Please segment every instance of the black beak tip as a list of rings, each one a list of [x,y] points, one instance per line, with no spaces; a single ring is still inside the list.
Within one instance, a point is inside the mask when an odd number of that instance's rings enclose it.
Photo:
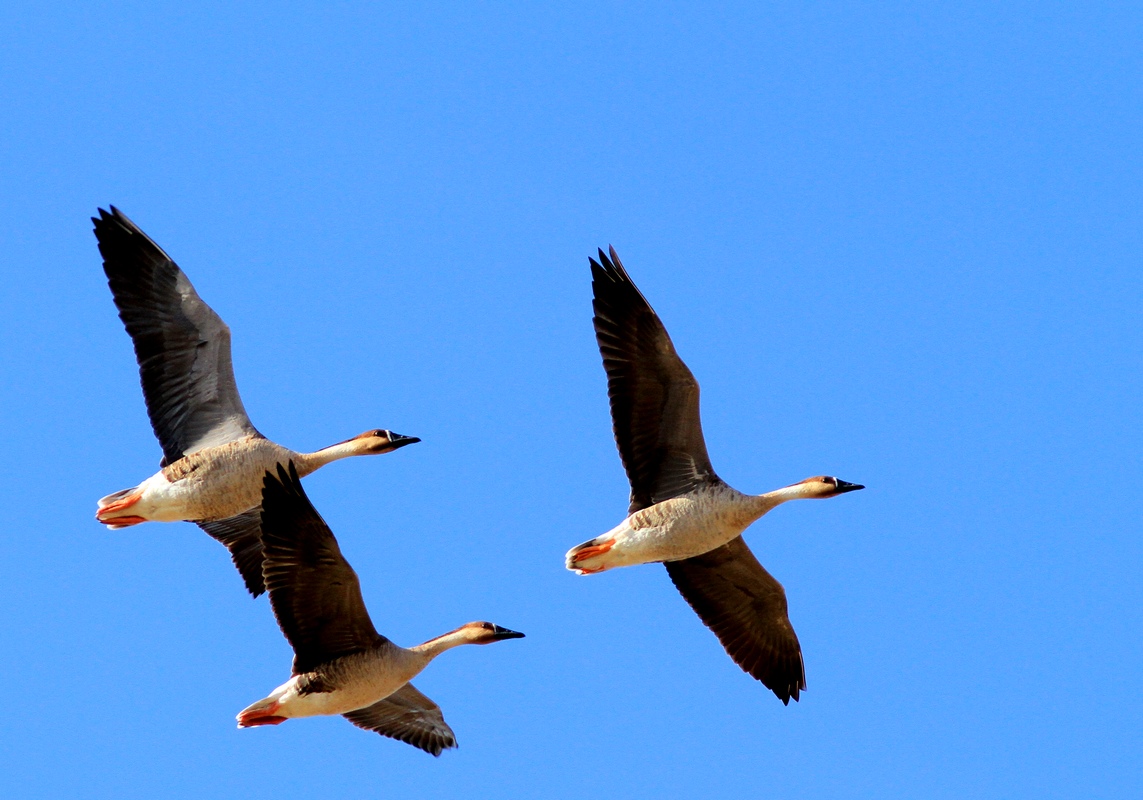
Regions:
[[[390,442],[394,449],[421,442],[419,437],[406,436],[390,432]]]
[[[495,633],[497,640],[502,640],[520,638],[525,638],[525,634],[523,633],[504,628],[498,627]]]

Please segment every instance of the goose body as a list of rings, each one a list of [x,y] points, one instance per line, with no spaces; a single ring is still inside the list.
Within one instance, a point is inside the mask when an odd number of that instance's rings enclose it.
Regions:
[[[792,499],[832,496],[836,491],[835,480],[822,475],[763,495],[744,494],[721,482],[704,485],[682,495],[665,500],[632,513],[613,529],[580,547],[612,543],[605,553],[585,554],[577,547],[568,553],[568,566],[582,575],[617,567],[648,563],[679,561],[697,556],[725,545],[740,535],[755,521],[778,505]],[[862,487],[840,482],[843,492]]]
[[[609,257],[599,250],[599,260],[591,259],[595,332],[607,374],[614,435],[632,488],[628,516],[615,528],[568,551],[565,566],[581,575],[645,563],[663,562],[674,584],[707,626],[712,629],[735,662],[787,703],[806,687],[801,648],[788,617],[784,589],[756,560],[741,537],[746,528],[778,505],[793,499],[825,498],[864,488],[829,476],[816,476],[762,495],[748,495],[731,488],[716,475],[710,463],[701,429],[698,383],[676,352],[663,324],[627,274],[613,248]]]
[[[406,649],[387,641],[368,649],[324,663],[305,673],[294,675],[266,698],[245,709],[239,716],[240,727],[268,723],[259,721],[270,707],[272,715],[283,719],[343,714],[367,707],[393,694],[423,670],[429,659],[413,649]]]
[[[114,206],[92,220],[113,298],[134,346],[149,417],[164,454],[159,471],[138,485],[100,498],[95,518],[113,530],[148,521],[193,521],[226,546],[252,594],[263,592],[258,510],[265,471],[294,460],[303,476],[339,458],[388,452],[420,440],[377,428],[313,453],[298,453],[274,443],[258,432],[245,412],[233,375],[229,328],[201,298],[177,264]]]
[[[632,513],[617,526],[592,542],[614,542],[607,552],[574,560],[573,569],[584,574],[622,566],[681,560],[702,554],[727,543],[742,533],[748,525],[768,510],[774,504],[740,492],[724,484],[709,484],[677,497],[668,499]]]
[[[340,551],[336,539],[303,492],[296,467],[291,463],[288,470],[279,465],[275,473],[266,472],[261,508],[264,555],[264,578],[278,623],[295,652],[291,679],[237,715],[239,727],[275,725],[291,718],[340,714],[356,725],[409,743],[435,755],[457,743],[438,706],[408,683],[438,655],[461,644],[485,644],[524,635],[487,622],[473,622],[411,648],[402,648],[376,632],[364,604],[357,576]]]
[[[213,522],[258,507],[262,490],[260,475],[290,461],[303,465],[298,472],[304,477],[331,460],[360,454],[368,447],[384,448],[397,440],[399,446],[417,440],[383,431],[374,431],[314,453],[295,452],[259,435],[252,435],[221,445],[194,452],[164,467],[136,487],[101,498],[96,518],[114,530],[144,521],[180,521]],[[130,499],[130,505],[117,507],[125,497]]]

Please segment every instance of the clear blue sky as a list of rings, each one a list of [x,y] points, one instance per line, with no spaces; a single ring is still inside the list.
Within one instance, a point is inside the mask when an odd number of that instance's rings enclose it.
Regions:
[[[1143,552],[1139,527],[1143,167],[1143,12],[1131,4],[1043,3],[440,4],[8,3],[0,9],[0,216],[6,266],[0,279],[4,500],[0,593],[0,795],[25,798],[476,797],[533,798],[1077,798],[1138,796],[1143,790]],[[254,423],[271,438],[310,450],[380,425],[425,440],[390,456],[339,463],[306,480],[307,489],[357,570],[377,628],[406,646],[479,618],[527,632],[528,639],[447,653],[417,683],[442,706],[462,745],[437,760],[331,717],[239,732],[233,715],[287,678],[291,654],[264,601],[249,600],[223,549],[187,523],[106,531],[92,520],[96,499],[151,475],[161,456],[146,419],[131,347],[111,305],[88,217],[114,202],[178,261],[233,331],[237,380]],[[805,654],[809,691],[788,708],[736,668],[654,565],[580,579],[562,568],[564,550],[617,524],[626,509],[627,485],[612,441],[603,373],[591,330],[588,256],[611,243],[658,311],[703,387],[703,421],[715,469],[736,488],[759,493],[822,472],[870,487],[834,501],[785,505],[748,532],[749,544],[785,587]]]

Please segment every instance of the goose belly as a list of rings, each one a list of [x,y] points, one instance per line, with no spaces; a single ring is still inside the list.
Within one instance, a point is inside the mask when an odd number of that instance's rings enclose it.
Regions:
[[[278,713],[282,716],[295,717],[342,714],[374,704],[402,688],[416,673],[417,669],[406,669],[404,664],[397,664],[387,660],[365,666],[362,659],[362,669],[340,670],[335,667],[328,675],[311,673],[294,677],[277,691],[282,691]]]
[[[387,697],[405,685],[407,680],[392,679],[384,681],[353,684],[327,692],[297,693],[284,695],[282,699],[279,714],[288,717],[298,717],[342,714],[371,705]]]
[[[729,542],[741,534],[748,524],[737,509],[727,504],[704,502],[703,498],[680,497],[667,500],[631,515],[619,526],[601,539],[614,535],[616,542],[607,560],[615,566],[685,559],[708,552]]]
[[[242,441],[200,451],[187,456],[162,470],[144,482],[139,511],[147,512],[148,519],[163,521],[187,520],[202,521],[223,519],[243,512],[260,505],[263,476],[267,470],[273,470],[278,463],[286,463],[293,453],[264,439],[254,442]]]

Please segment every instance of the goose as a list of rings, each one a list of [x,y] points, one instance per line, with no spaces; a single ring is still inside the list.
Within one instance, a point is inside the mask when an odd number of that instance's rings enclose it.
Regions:
[[[164,451],[159,471],[136,486],[100,498],[95,519],[114,530],[149,521],[192,521],[227,547],[248,591],[255,597],[263,592],[258,508],[264,471],[292,459],[304,476],[333,461],[351,456],[384,454],[421,440],[379,428],[311,453],[299,453],[276,444],[259,433],[246,414],[232,372],[230,329],[199,296],[179,266],[123,213],[113,206],[92,219],[109,285],[121,319],[133,342],[151,426]]]
[[[357,575],[341,553],[334,535],[305,494],[292,461],[287,468],[277,465],[277,474],[265,473],[262,503],[263,570],[272,608],[280,627],[295,652],[291,678],[265,698],[250,705],[237,716],[239,728],[279,724],[290,718],[340,714],[358,727],[406,742],[438,757],[443,749],[457,747],[454,733],[445,722],[440,707],[408,683],[440,654],[456,646],[523,638],[524,634],[487,622],[472,622],[409,649],[398,646],[377,632],[365,607]]]
[[[614,529],[567,552],[565,567],[583,575],[636,564],[663,562],[673,583],[706,626],[712,630],[736,664],[767,687],[786,705],[806,687],[801,647],[789,619],[784,588],[759,563],[741,537],[747,527],[775,507],[790,500],[833,497],[865,487],[829,476],[816,476],[759,496],[746,495],[728,486],[713,472],[701,430],[698,383],[676,352],[664,325],[626,272],[613,247],[608,258],[600,248],[598,261],[589,258],[593,279],[594,329],[605,367],[615,440],[631,486],[628,516]]]

